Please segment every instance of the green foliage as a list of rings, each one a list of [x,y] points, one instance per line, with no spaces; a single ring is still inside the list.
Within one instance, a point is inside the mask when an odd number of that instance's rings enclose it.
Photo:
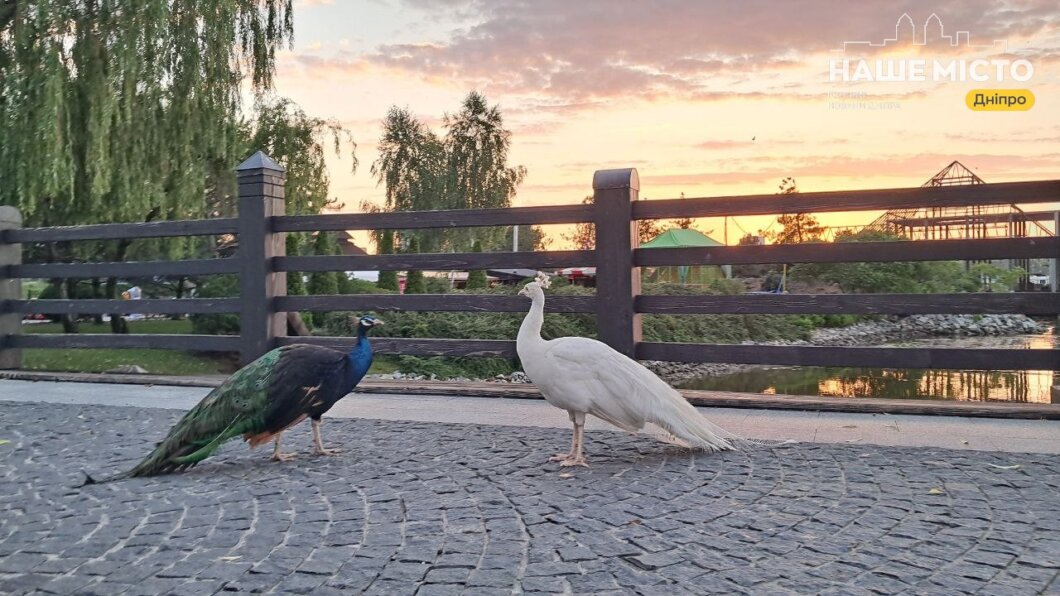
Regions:
[[[0,25],[0,170],[8,174],[0,188],[0,203],[19,206],[29,226],[142,220],[155,207],[166,220],[203,217],[203,196],[213,188],[213,163],[223,163],[229,171],[243,150],[238,136],[238,115],[244,68],[254,91],[264,91],[271,87],[275,50],[287,42],[293,31],[290,0],[237,1],[209,0],[187,3],[148,1],[133,9],[110,2],[37,1],[19,2],[12,21]]]
[[[92,291],[92,287],[88,284],[84,283],[80,283],[72,286],[73,291],[68,294],[68,299],[90,299],[95,297]],[[53,282],[44,286],[37,298],[44,300],[51,299],[59,299],[59,291]],[[127,289],[127,286],[123,286],[122,290]]]
[[[591,250],[595,248],[596,233],[594,223],[590,222],[577,223],[571,232],[563,235],[563,238],[574,244],[575,248],[581,250]],[[654,239],[666,229],[659,220],[638,220],[637,225],[637,231],[639,243],[644,244]],[[582,204],[589,205],[594,204],[595,195],[587,195],[582,200]],[[646,200],[646,196],[641,198]]]
[[[542,251],[546,250],[551,241],[546,235],[540,226],[518,225],[519,233],[517,250],[523,252]],[[514,231],[515,226],[508,226],[504,228],[504,236],[497,248],[498,251],[512,251]]]
[[[252,136],[248,142],[249,147],[261,149],[286,168],[285,199],[286,212],[292,215],[315,214],[339,206],[336,201],[328,198],[330,182],[326,162],[326,147],[330,142],[336,155],[341,155],[343,145],[348,145],[351,153],[352,169],[356,169],[355,145],[349,133],[336,122],[307,116],[298,106],[289,100],[280,98],[259,101]],[[287,272],[287,295],[326,294],[339,294],[344,276],[339,272],[312,272],[307,287],[302,272]],[[324,232],[311,236],[305,233],[287,233],[286,248],[288,255],[338,255],[339,249],[333,233]],[[303,320],[312,326],[319,313],[303,313]]]
[[[381,210],[389,212],[434,210],[450,208],[449,199],[446,193],[445,152],[442,141],[407,109],[392,106],[383,122],[383,133],[378,145],[379,156],[371,168],[371,173],[385,189],[385,201]],[[414,237],[428,252],[440,251],[445,243],[445,231],[437,229],[422,230],[400,230],[397,234],[405,243]],[[376,242],[380,244],[382,231],[376,231],[374,235]]]
[[[292,271],[287,273],[287,295],[294,296],[306,295],[306,288],[302,273]],[[301,254],[300,247],[300,234],[289,233],[285,239],[286,247],[286,254],[289,256],[296,256]]]
[[[789,244],[820,241],[825,229],[812,214],[806,213],[783,214],[777,218],[777,223],[781,225],[779,230],[768,235],[774,244]],[[799,193],[795,180],[788,176],[780,182],[778,194],[787,195],[794,195]]]
[[[408,270],[406,275],[405,294],[422,294],[427,293],[423,272],[418,270]],[[414,237],[410,240],[407,252],[413,254],[419,253],[419,245],[418,238]]]
[[[310,273],[307,288],[307,295],[334,295],[339,294],[339,277],[344,277],[344,273],[333,271],[316,271]],[[313,247],[313,254],[323,256],[336,254],[339,250],[332,234],[327,232],[318,232],[314,240]],[[322,313],[309,313],[308,319],[316,326],[322,323]]]
[[[29,370],[88,372],[103,372],[122,365],[139,365],[154,374],[175,375],[203,375],[233,372],[234,361],[216,354],[201,354],[171,350],[149,349],[24,349],[23,354],[23,368]],[[149,319],[129,322],[130,332],[140,334],[184,334],[193,332],[192,324],[186,320]],[[57,324],[38,324],[24,327],[24,332],[32,334],[64,333],[63,328]],[[106,333],[110,331],[109,325],[84,323],[81,331],[87,333]]]
[[[171,375],[208,375],[233,372],[230,363],[212,356],[171,350],[147,349],[24,349],[23,354],[23,369],[29,370],[84,372],[104,372],[122,365],[137,365],[144,368],[152,374]],[[111,329],[107,327],[98,329],[97,333],[107,333]]]
[[[812,331],[817,321],[789,315],[645,315],[644,320],[644,334],[647,341],[734,343],[746,341],[762,341],[806,339]],[[374,333],[381,337],[472,339],[513,339],[526,313],[394,312],[384,314],[386,324]],[[450,377],[459,376],[488,377],[517,370],[518,362],[499,359],[399,357],[396,361],[400,370],[407,373]],[[561,314],[547,313],[542,328],[542,335],[547,339],[566,336],[597,337],[595,316],[588,314]],[[355,332],[349,321],[349,313],[330,313],[324,322],[323,331],[326,335],[349,336]],[[567,284],[557,278],[548,294],[554,296],[593,296],[594,290]],[[685,295],[704,292],[686,286],[659,284],[645,287],[645,294]],[[477,292],[498,295],[515,295],[520,286],[499,286]],[[715,291],[732,291],[732,286],[719,286]]]
[[[591,250],[595,248],[595,225],[591,222],[584,222],[576,224],[571,232],[563,235],[563,238],[573,244],[575,249],[582,250]],[[594,203],[594,195],[587,195],[582,200],[582,204],[589,205]]]
[[[992,291],[1008,291],[1024,273],[1021,269],[1007,270],[988,263],[975,264],[967,272],[962,263],[955,261],[927,261],[919,262],[846,263],[828,264],[804,264],[793,267],[790,271],[792,277],[807,280],[819,280],[837,284],[845,293],[945,293],[974,292],[988,289]],[[871,230],[864,230],[857,233],[848,233],[837,235],[836,243],[855,242],[867,242],[908,241],[903,237],[893,234]]]
[[[827,315],[811,314],[805,315],[794,315],[789,318],[794,325],[812,332],[816,328],[833,328],[846,327],[855,324],[860,320],[857,315],[845,314],[831,314]]]
[[[193,333],[208,335],[238,335],[240,331],[239,315],[234,313],[226,313],[224,314],[194,314],[190,316]],[[239,296],[239,280],[237,275],[219,275],[211,277],[198,288],[197,297],[204,298],[217,298]]]
[[[1004,292],[1011,291],[1017,283],[1019,279],[1027,274],[1026,271],[1021,268],[1006,269],[993,264],[984,262],[972,265],[969,270],[969,275],[980,280],[982,284],[984,291],[999,292]]]
[[[350,278],[345,275],[340,275],[339,292],[344,295],[355,294],[377,294],[390,293],[390,291],[379,288],[375,283],[365,280],[354,278]]]
[[[443,294],[448,293],[452,290],[451,283],[448,278],[442,277],[435,277],[424,277],[424,283],[425,293],[432,294]]]
[[[337,272],[329,271],[316,271],[310,273],[307,289],[307,293],[311,295],[334,295],[339,293]],[[337,248],[332,235],[325,232],[317,233],[313,246],[313,255],[335,255]]]
[[[525,314],[519,313],[409,312],[388,312],[381,317],[387,323],[372,333],[380,337],[431,337],[461,339],[513,339]],[[434,374],[440,377],[468,376],[485,377],[511,372],[518,369],[518,362],[493,358],[459,358],[439,357],[423,358],[403,356],[398,359],[400,370],[407,373],[430,375]],[[568,315],[546,314],[542,332],[546,338],[574,335],[595,337],[596,333],[593,315]],[[329,313],[323,325],[323,333],[328,335],[349,336],[357,331],[350,324],[349,313]],[[593,291],[570,285],[549,292],[556,295],[590,295]],[[518,286],[502,286],[478,291],[484,293],[499,295],[513,295],[519,290]]]
[[[60,287],[53,281],[40,287],[39,293],[36,297],[40,299],[90,299],[99,297],[94,294],[94,290],[90,283],[83,281],[80,283],[66,283],[74,280],[59,280],[67,291],[66,296],[62,295]],[[47,314],[48,320],[55,321],[62,320],[63,316],[58,314]],[[116,291],[119,293],[129,288],[128,284],[119,284]],[[70,330],[67,332],[79,332],[79,330]]]
[[[381,209],[385,211],[406,211],[508,207],[525,175],[525,168],[507,166],[512,133],[505,128],[498,106],[490,107],[483,95],[473,91],[464,99],[459,112],[444,117],[445,137],[439,138],[406,109],[394,106],[388,111],[379,145],[379,157],[371,169],[378,183],[385,185],[385,202]],[[495,249],[503,236],[503,229],[478,228],[473,231],[464,229],[412,230],[398,231],[399,241],[415,238],[424,252],[439,252],[467,247],[473,238],[481,239],[485,250]],[[363,204],[365,211],[381,208]],[[375,231],[377,244],[381,239],[381,231]]]
[[[526,175],[524,166],[509,167],[507,162],[511,143],[511,132],[506,129],[498,106],[490,106],[482,94],[472,90],[465,98],[457,114],[445,115],[444,124],[447,130],[444,142],[447,182],[447,194],[450,198],[451,208],[464,209],[495,208],[508,207]],[[456,229],[451,235],[456,246],[468,244],[457,239],[470,234],[483,240],[484,247],[491,247],[499,241],[504,232],[488,228],[480,228],[471,232]]]
[[[427,292],[425,279],[422,271],[416,270],[409,270],[407,273],[405,289],[405,294],[426,294]]]
[[[377,287],[382,290],[387,290],[397,292],[399,289],[399,283],[396,271],[380,271],[377,283]],[[389,230],[385,230],[379,235],[378,246],[378,254],[393,254],[394,250],[394,236],[393,232]]]
[[[440,357],[398,356],[397,361],[399,370],[405,373],[436,377],[442,379],[461,377],[474,378],[492,378],[498,375],[511,373],[519,369],[512,360],[500,358]]]
[[[337,201],[328,197],[330,181],[326,161],[326,142],[330,143],[335,154],[340,156],[344,145],[349,147],[353,171],[357,168],[356,145],[350,133],[336,121],[310,117],[295,103],[285,98],[272,98],[258,101],[253,133],[248,144],[249,148],[262,150],[286,169],[285,196],[285,210],[288,215],[318,214],[327,209],[339,207]]]
[[[481,270],[474,270],[469,272],[467,280],[466,287],[469,290],[481,289],[487,287],[487,277],[485,271]],[[470,251],[478,254],[482,252],[482,246],[480,240],[475,240]]]

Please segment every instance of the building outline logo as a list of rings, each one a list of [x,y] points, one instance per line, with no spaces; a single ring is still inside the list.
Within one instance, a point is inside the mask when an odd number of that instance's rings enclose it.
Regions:
[[[911,16],[907,13],[903,13],[897,20],[895,24],[895,36],[891,38],[885,38],[879,43],[868,41],[844,41],[842,47],[831,50],[833,52],[849,52],[852,46],[871,48],[882,48],[892,44],[904,43],[908,45],[926,47],[947,40],[948,46],[954,48],[961,47],[962,38],[965,47],[982,50],[997,49],[1008,53],[1009,49],[1008,40],[994,40],[989,44],[972,44],[971,39],[971,33],[967,30],[958,30],[954,36],[946,34],[942,20],[934,11],[925,21],[918,41],[916,26]],[[937,36],[928,41],[933,21],[937,26]],[[907,39],[903,39],[902,31],[903,21],[907,24],[909,35]]]
[[[1007,40],[994,40],[989,44],[973,44],[970,31],[959,30],[954,34],[947,34],[941,19],[934,11],[924,22],[922,29],[918,31],[912,18],[908,13],[902,13],[895,23],[895,35],[879,42],[865,41],[844,41],[841,48],[832,49],[828,69],[830,82],[967,82],[989,82],[1002,83],[1008,81],[1027,82],[1034,76],[1034,66],[1027,58],[1014,58]],[[922,48],[945,46],[949,48],[969,48],[978,55],[974,58],[928,58],[919,52],[911,57],[888,55],[871,59],[849,55],[854,48],[879,49],[890,46]]]

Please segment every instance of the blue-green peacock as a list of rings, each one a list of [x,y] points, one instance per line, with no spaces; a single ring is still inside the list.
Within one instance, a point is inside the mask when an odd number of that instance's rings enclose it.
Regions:
[[[312,422],[314,453],[320,455],[334,455],[338,450],[324,448],[320,432],[321,416],[357,385],[370,368],[373,356],[368,334],[373,327],[383,324],[379,319],[366,315],[357,320],[357,340],[348,353],[324,347],[302,344],[293,344],[272,350],[233,374],[225,383],[212,391],[197,405],[186,413],[149,455],[132,470],[103,480],[108,481],[131,477],[157,475],[183,470],[198,464],[229,440],[241,436],[252,448],[271,441],[275,444],[271,459],[285,462],[294,456],[280,451],[281,434],[308,417]],[[85,484],[97,482],[89,476]]]

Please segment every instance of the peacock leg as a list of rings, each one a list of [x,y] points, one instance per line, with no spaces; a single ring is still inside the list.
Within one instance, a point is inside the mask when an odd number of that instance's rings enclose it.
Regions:
[[[324,455],[328,456],[340,454],[340,449],[326,449],[323,445],[320,431],[321,421],[316,419],[312,419],[311,418],[314,444],[314,449],[313,453],[317,455]]]
[[[293,460],[296,456],[291,453],[284,453],[280,451],[282,431],[275,435],[274,442],[274,450],[271,459],[275,461],[284,462]]]
[[[579,466],[588,467],[587,461],[583,453],[583,446],[585,417],[585,413],[576,413],[571,416],[574,423],[574,442],[570,456],[559,463],[562,467]]]
[[[559,453],[554,456],[549,458],[548,462],[560,462],[569,459],[574,452],[577,446],[577,425],[575,422],[575,415],[573,412],[569,412],[570,419],[574,427],[574,433],[572,436],[572,444],[568,453]]]

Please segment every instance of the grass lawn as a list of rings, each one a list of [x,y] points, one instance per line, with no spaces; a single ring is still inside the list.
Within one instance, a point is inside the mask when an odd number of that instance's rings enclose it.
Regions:
[[[102,372],[124,365],[139,365],[152,374],[184,376],[227,374],[235,371],[233,358],[219,354],[195,353],[173,350],[147,349],[27,349],[23,350],[23,369],[28,370],[75,372]],[[191,334],[191,323],[187,320],[152,319],[140,321],[129,321],[129,333],[152,334]],[[57,323],[23,325],[23,333],[62,333],[62,326]],[[397,368],[396,362],[384,356],[376,359],[370,372],[374,374],[393,373]],[[98,325],[90,323],[80,323],[80,332],[84,334],[110,333],[109,323]]]
[[[128,321],[130,333],[139,334],[191,334],[192,328],[190,320],[149,319],[151,320]],[[40,324],[24,324],[23,333],[63,333],[62,326],[58,323],[42,323]],[[110,334],[111,330],[109,323],[98,324],[83,322],[78,326],[81,334]]]
[[[200,375],[225,374],[232,372],[232,362],[230,358],[203,353],[192,353],[174,350],[146,349],[27,349],[23,351],[23,368],[27,370],[40,370],[74,372],[102,372],[124,365],[139,365],[152,374],[195,376]],[[128,321],[130,333],[153,334],[178,334],[191,333],[191,323],[187,320],[159,320]],[[24,333],[62,333],[62,325],[55,323],[23,325]],[[102,324],[81,323],[79,329],[82,334],[102,334],[111,333],[109,323]]]

